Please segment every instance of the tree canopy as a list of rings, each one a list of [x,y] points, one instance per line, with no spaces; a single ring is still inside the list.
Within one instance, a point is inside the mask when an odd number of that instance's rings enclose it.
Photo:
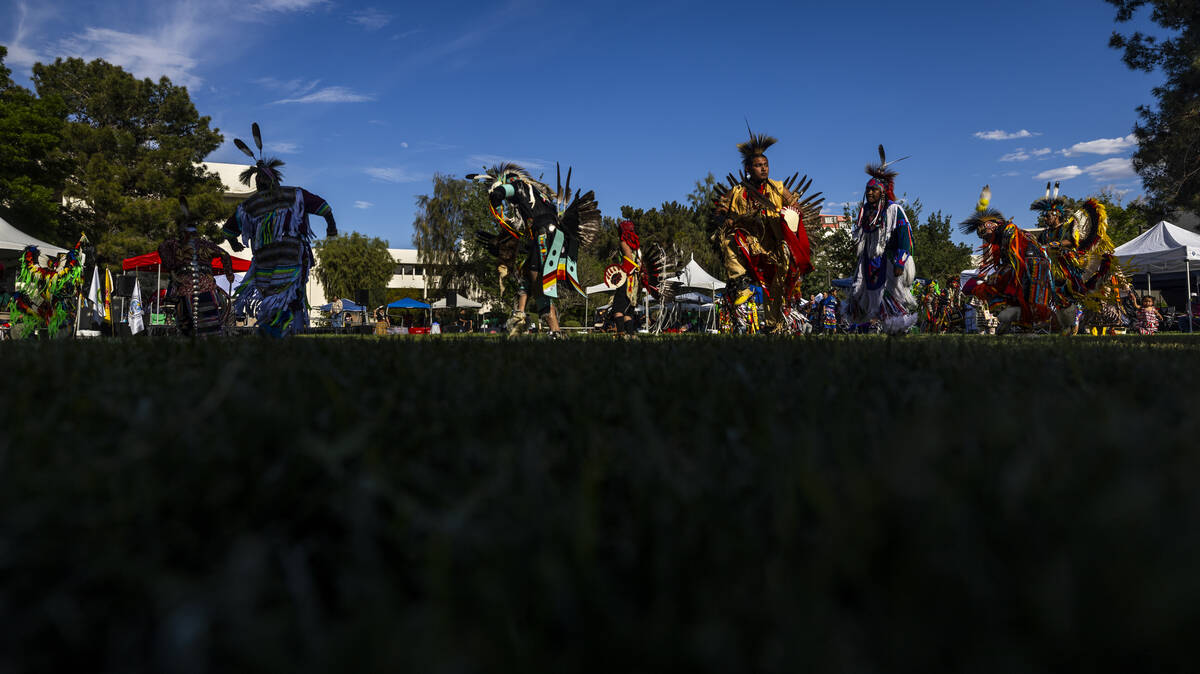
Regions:
[[[383,298],[395,266],[386,242],[379,238],[372,238],[356,232],[324,239],[313,244],[320,262],[314,269],[314,274],[321,285],[327,299],[344,298],[355,299],[357,290],[367,290],[373,298]]]
[[[938,211],[930,213],[923,224],[917,225],[921,214],[920,200],[915,200],[910,211],[913,224],[913,244],[918,276],[941,281],[950,278],[958,278],[960,272],[972,267],[972,248],[965,244],[954,244],[951,238],[952,226],[952,216]]]
[[[1109,46],[1123,51],[1123,60],[1129,68],[1149,72],[1161,70],[1165,76],[1165,82],[1152,90],[1159,107],[1138,106],[1140,121],[1133,129],[1139,146],[1132,158],[1134,168],[1142,178],[1150,199],[1151,211],[1158,217],[1166,216],[1178,208],[1200,214],[1200,13],[1195,2],[1176,0],[1106,0],[1117,8],[1117,22],[1128,22],[1138,10],[1147,4],[1152,8],[1151,19],[1160,26],[1174,33],[1173,37],[1162,39],[1139,32],[1124,36],[1114,30]]]
[[[475,240],[474,232],[478,229],[490,231],[494,229],[486,195],[478,183],[438,173],[433,176],[433,193],[416,197],[418,212],[414,220],[412,242],[426,271],[431,296],[443,297],[448,291],[467,292],[479,299],[498,301],[501,297],[498,274],[494,261]],[[512,296],[514,283],[506,283],[506,294]]]
[[[8,50],[0,45],[0,216],[31,235],[64,246],[70,245],[80,232],[59,232],[60,196],[68,170],[67,165],[59,149],[63,142],[66,112],[63,102],[56,96],[37,98],[27,89],[16,85],[11,78],[11,71],[3,64]]]
[[[67,171],[58,226],[60,242],[86,231],[102,261],[112,264],[127,256],[151,251],[168,235],[179,214],[177,198],[187,197],[192,214],[203,223],[218,223],[228,215],[228,207],[221,201],[223,188],[216,174],[206,173],[200,162],[221,144],[223,137],[209,126],[210,118],[198,114],[185,87],[173,85],[168,78],[138,80],[120,67],[98,59],[88,62],[76,58],[60,59],[51,64],[33,65],[35,89],[41,99],[58,101],[66,115],[60,152]]]

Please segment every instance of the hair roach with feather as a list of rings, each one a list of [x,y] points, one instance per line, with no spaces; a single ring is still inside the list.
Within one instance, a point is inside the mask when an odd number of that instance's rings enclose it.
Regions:
[[[880,160],[878,164],[868,163],[865,167],[865,172],[872,178],[868,183],[869,188],[873,183],[881,187],[889,201],[895,201],[894,184],[898,172],[889,166],[909,157],[902,158],[891,162],[887,162],[884,146],[880,143],[878,150]]]
[[[741,154],[743,159],[743,166],[747,168],[755,158],[761,156],[765,156],[765,151],[777,142],[776,138],[763,134],[754,134],[747,121],[747,130],[749,137],[748,141],[738,144],[737,148]]]
[[[1053,195],[1051,191],[1051,183],[1047,182],[1045,196],[1041,199],[1035,201],[1030,205],[1030,210],[1045,213],[1052,211],[1057,211],[1065,215],[1070,205],[1070,200],[1064,195],[1059,194],[1059,182],[1053,183]]]
[[[982,237],[985,230],[1008,224],[1008,219],[999,211],[990,207],[991,193],[990,186],[985,185],[975,208],[975,212],[959,224],[959,232],[965,235],[976,235]]]
[[[273,157],[268,158],[263,155],[263,142],[259,125],[256,121],[252,126],[252,134],[258,153],[253,152],[245,142],[238,138],[233,139],[235,146],[250,158],[255,160],[255,164],[242,172],[239,176],[240,182],[247,186],[256,186],[261,189],[271,185],[279,185],[282,180],[282,174],[279,169],[286,164],[283,160]]]

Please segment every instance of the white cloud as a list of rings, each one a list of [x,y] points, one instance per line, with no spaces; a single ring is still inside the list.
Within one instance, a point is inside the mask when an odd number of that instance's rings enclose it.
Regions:
[[[974,137],[986,140],[1008,140],[1026,138],[1041,135],[1040,133],[1030,131],[1023,129],[1016,132],[1008,132],[998,129],[996,130],[975,132]]]
[[[257,4],[257,8],[262,10],[284,12],[305,10],[327,4],[328,0],[260,0]]]
[[[1066,156],[1083,153],[1106,155],[1123,153],[1137,145],[1135,135],[1131,134],[1122,138],[1115,138],[1109,139],[1103,138],[1076,144],[1061,152]]]
[[[378,167],[364,169],[364,172],[376,180],[396,184],[418,182],[425,180],[430,176],[424,174],[419,174],[408,169],[397,167],[390,168]]]
[[[1049,148],[1045,148],[1030,150],[1023,148],[1017,148],[1012,152],[1004,155],[998,160],[1002,162],[1025,161],[1035,157],[1041,157],[1048,155],[1053,151]]]
[[[285,92],[289,95],[294,97],[303,95],[315,89],[320,82],[320,79],[312,80],[304,80],[298,79],[286,80],[281,80],[271,77],[265,77],[254,80],[254,83],[266,88],[276,91]]]
[[[1040,180],[1067,180],[1085,174],[1097,180],[1116,180],[1135,177],[1136,173],[1132,166],[1131,160],[1127,158],[1111,158],[1082,168],[1074,165],[1053,169],[1036,174],[1034,178]]]
[[[1063,167],[1040,172],[1033,177],[1038,180],[1067,180],[1083,174],[1084,170],[1074,165]]]
[[[401,142],[401,144],[400,144],[402,148],[408,148],[409,146],[407,142]]]
[[[1094,178],[1098,180],[1112,180],[1126,178],[1131,178],[1137,175],[1129,158],[1110,158],[1086,167],[1085,171]]]
[[[287,98],[275,101],[274,104],[300,104],[323,103],[345,103],[368,102],[376,99],[372,96],[358,93],[347,87],[337,86],[323,88],[317,91],[297,97]]]
[[[55,48],[58,53],[77,56],[85,60],[100,59],[119,65],[137,77],[156,79],[166,75],[174,83],[194,87],[204,81],[193,72],[199,61],[189,54],[186,43],[168,39],[163,35],[145,35],[124,32],[106,28],[90,27],[82,32],[61,40]]]
[[[350,22],[358,25],[368,30],[377,30],[382,28],[392,21],[393,16],[372,7],[354,12],[350,18]]]
[[[474,168],[507,162],[513,163],[530,170],[549,168],[550,162],[539,159],[522,159],[490,154],[476,154],[467,157],[466,161],[467,165]]]
[[[281,154],[294,154],[298,152],[301,146],[297,143],[291,142],[271,142],[266,144],[266,151]]]
[[[1010,171],[999,174],[999,176],[1004,177],[1015,177],[1021,175],[1019,171]]]
[[[354,202],[354,208],[359,209],[367,209],[371,208],[374,204],[372,202],[359,200]]]
[[[6,65],[32,66],[35,62],[46,62],[54,60],[47,57],[26,43],[30,36],[41,32],[41,25],[52,17],[50,8],[42,2],[31,9],[28,3],[18,1],[15,6],[16,16],[12,36],[4,41],[8,51],[6,59]]]

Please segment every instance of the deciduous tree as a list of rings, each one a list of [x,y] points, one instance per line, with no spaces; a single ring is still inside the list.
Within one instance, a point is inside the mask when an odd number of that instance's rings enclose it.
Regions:
[[[434,174],[432,194],[417,196],[416,201],[418,211],[414,221],[412,241],[429,278],[431,297],[443,297],[448,290],[467,291],[478,298],[491,301],[500,301],[501,295],[495,260],[475,242],[475,230],[493,231],[496,227],[490,214],[486,193],[478,183],[441,174]],[[515,295],[515,274],[506,285],[506,295]]]
[[[355,298],[357,290],[365,290],[369,292],[373,301],[384,299],[387,284],[393,273],[395,264],[388,250],[387,243],[381,239],[368,237],[355,231],[344,235],[324,239],[313,245],[320,262],[313,271],[328,299],[341,298]]]

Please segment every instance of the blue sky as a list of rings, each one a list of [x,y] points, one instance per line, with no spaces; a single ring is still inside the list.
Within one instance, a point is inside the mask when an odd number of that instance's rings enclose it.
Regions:
[[[1101,0],[982,3],[958,2],[758,3],[750,12],[731,2],[554,3],[536,0],[399,4],[301,0],[261,0],[253,10],[234,0],[85,2],[1,0],[0,37],[16,79],[27,84],[30,64],[63,56],[107,59],[142,77],[166,76],[188,87],[196,106],[227,138],[212,161],[240,162],[233,137],[249,138],[250,122],[260,121],[269,151],[287,161],[285,180],[326,197],[342,228],[385,238],[394,247],[410,247],[415,195],[429,192],[434,172],[460,176],[500,159],[515,160],[552,178],[555,162],[573,166],[576,186],[595,190],[603,212],[614,215],[623,203],[647,209],[669,200],[684,201],[697,179],[736,170],[747,118],[755,131],[780,138],[769,155],[775,177],[807,172],[838,214],[842,203],[861,199],[865,165],[881,142],[893,157],[904,156],[897,190],[960,219],[967,215],[984,183],[993,185],[993,204],[1028,227],[1033,221],[1027,205],[1041,194],[1047,179],[1062,178],[1065,193],[1078,198],[1108,186],[1134,198],[1142,189],[1129,164],[1137,105],[1150,104],[1159,76],[1129,71],[1106,42],[1115,25],[1113,7]],[[1150,28],[1143,16],[1119,29]]]

